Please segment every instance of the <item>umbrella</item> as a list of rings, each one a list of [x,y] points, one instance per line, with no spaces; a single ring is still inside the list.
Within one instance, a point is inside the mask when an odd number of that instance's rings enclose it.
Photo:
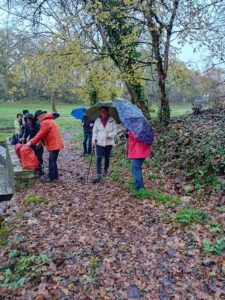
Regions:
[[[152,128],[149,122],[138,107],[134,105],[130,102],[126,100],[118,98],[113,101],[114,105],[117,109],[119,116],[120,119],[126,129],[132,133],[135,137],[137,139],[148,145],[152,145],[154,138],[154,133]]]
[[[82,119],[84,115],[84,111],[87,109],[83,107],[80,108],[77,108],[72,110],[71,115],[75,118],[79,120],[83,120]]]
[[[95,121],[99,116],[99,112],[101,107],[107,107],[109,110],[109,116],[111,116],[115,120],[117,124],[121,123],[120,121],[116,107],[114,106],[112,102],[108,102],[100,101],[99,102],[95,104],[95,105],[91,107],[87,110],[86,109],[86,114],[91,120]]]

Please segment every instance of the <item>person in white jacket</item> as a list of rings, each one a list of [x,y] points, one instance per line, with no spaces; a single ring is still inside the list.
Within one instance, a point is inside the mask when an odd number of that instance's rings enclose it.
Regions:
[[[92,142],[95,147],[96,145],[96,159],[97,175],[96,179],[93,180],[93,183],[96,183],[100,181],[102,177],[102,162],[103,156],[105,160],[104,169],[104,176],[108,176],[108,171],[110,160],[110,156],[112,149],[113,145],[115,144],[114,139],[114,138],[117,134],[117,126],[115,120],[111,117],[109,115],[109,111],[107,107],[101,107],[100,110],[100,117],[96,119],[95,123],[94,124],[92,136]]]

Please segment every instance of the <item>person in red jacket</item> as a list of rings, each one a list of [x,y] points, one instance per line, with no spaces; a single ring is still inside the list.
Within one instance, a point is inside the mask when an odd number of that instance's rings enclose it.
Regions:
[[[41,142],[43,143],[49,153],[49,169],[48,176],[41,181],[46,182],[50,182],[54,180],[57,180],[59,176],[58,173],[57,160],[59,152],[64,147],[62,139],[60,134],[59,129],[54,119],[53,115],[41,110],[38,110],[35,112],[35,116],[40,124],[40,129],[38,133],[27,143],[28,146],[35,145]]]
[[[131,132],[128,132],[128,156],[131,160],[131,171],[134,181],[134,187],[135,191],[139,191],[139,190],[144,188],[144,182],[142,172],[142,167],[145,160],[145,158],[149,157],[150,153],[150,146],[146,144],[145,144],[141,141],[137,140]]]

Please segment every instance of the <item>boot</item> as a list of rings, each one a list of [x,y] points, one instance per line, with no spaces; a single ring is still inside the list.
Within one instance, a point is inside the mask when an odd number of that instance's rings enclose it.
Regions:
[[[49,183],[54,180],[51,180],[48,176],[44,176],[39,180],[43,183]]]
[[[104,172],[104,176],[107,177],[109,176],[109,174],[108,170],[105,170]]]
[[[97,174],[96,178],[94,179],[93,179],[92,183],[94,184],[100,182],[102,178],[102,175],[101,174]]]

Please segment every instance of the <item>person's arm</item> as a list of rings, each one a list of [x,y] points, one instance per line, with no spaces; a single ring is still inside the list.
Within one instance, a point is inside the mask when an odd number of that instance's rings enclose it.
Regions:
[[[20,128],[19,136],[20,136],[21,141],[25,141],[25,140],[29,134],[28,130],[27,129],[27,124],[23,124]]]
[[[37,133],[35,137],[30,140],[30,144],[36,144],[43,140],[44,140],[44,139],[48,133],[50,129],[51,128],[47,122],[42,122],[40,128],[39,132]]]
[[[28,137],[30,133],[29,125],[25,125],[24,130],[23,138],[26,140]]]
[[[108,131],[108,138],[113,139],[117,134],[117,126],[113,118],[110,122],[111,124],[112,122],[111,127],[112,125],[112,129],[109,133]]]

